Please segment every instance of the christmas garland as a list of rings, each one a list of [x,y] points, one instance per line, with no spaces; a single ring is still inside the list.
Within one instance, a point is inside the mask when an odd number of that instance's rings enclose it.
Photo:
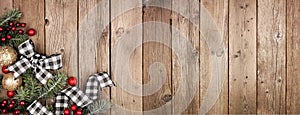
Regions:
[[[98,73],[90,76],[86,85],[86,91],[84,92],[75,86],[77,83],[75,77],[68,77],[65,73],[56,71],[62,67],[62,56],[58,54],[47,56],[40,54],[34,50],[34,44],[28,37],[36,35],[36,30],[32,28],[27,28],[26,23],[20,23],[19,21],[23,14],[19,10],[13,9],[8,12],[4,13],[0,19],[0,65],[3,73],[0,77],[0,85],[1,91],[7,90],[7,98],[0,99],[0,113],[4,114],[11,113],[15,115],[24,114],[64,114],[66,115],[97,114],[101,113],[110,108],[111,104],[109,100],[99,99],[98,90],[108,86],[114,86],[107,73]],[[46,102],[46,104],[41,104]]]

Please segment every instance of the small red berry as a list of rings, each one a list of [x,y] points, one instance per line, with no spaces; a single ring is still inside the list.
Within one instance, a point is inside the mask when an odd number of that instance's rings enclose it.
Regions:
[[[13,114],[14,115],[20,115],[20,110],[15,110]]]
[[[20,105],[19,103],[20,106],[25,106],[25,101],[20,101]]]
[[[14,25],[17,27],[21,26],[20,25],[20,23],[18,22]]]
[[[72,112],[73,111],[76,111],[77,107],[74,103],[71,107]]]
[[[7,113],[7,109],[5,107],[3,110],[2,108],[2,113],[6,114]]]
[[[26,27],[26,23],[21,23],[21,27]]]
[[[76,115],[82,115],[82,110],[80,109],[78,109],[75,114]]]
[[[25,32],[21,29],[19,29],[18,32],[19,34],[23,34]]]
[[[70,110],[66,108],[64,111],[64,115],[70,115]]]
[[[9,103],[15,104],[15,100],[11,100],[11,102]]]
[[[1,107],[5,107],[7,105],[3,103],[2,102]]]
[[[11,30],[14,31],[16,30],[16,27],[12,27]]]
[[[11,20],[9,23],[9,26],[13,26],[14,24]]]
[[[14,108],[14,104],[10,103],[8,107],[9,109],[13,109]]]
[[[5,36],[4,38],[3,36],[1,39],[2,42],[5,42],[6,40]]]
[[[4,30],[1,26],[0,28],[0,32]]]
[[[6,37],[7,39],[11,39],[13,37],[11,35],[7,35]]]

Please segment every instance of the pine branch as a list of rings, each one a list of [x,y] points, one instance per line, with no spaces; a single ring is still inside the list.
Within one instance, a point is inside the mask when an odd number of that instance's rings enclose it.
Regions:
[[[56,96],[54,95],[58,93],[66,86],[67,82],[68,76],[61,72],[58,72],[56,76],[53,78],[48,80],[47,85],[48,86],[45,86],[43,90],[45,92],[41,95],[39,96],[42,97],[46,98]]]
[[[27,40],[28,40],[28,35],[26,34],[16,34],[16,36],[15,37],[11,39],[7,42],[2,43],[1,41],[0,46],[5,46],[18,47],[18,45],[19,45]]]
[[[110,101],[105,99],[101,100],[99,100],[95,101],[89,105],[88,104],[87,108],[89,112],[86,114],[90,115],[94,115],[106,112],[106,110],[108,110],[112,105]]]
[[[8,22],[9,21],[17,21],[22,17],[22,13],[18,10],[17,9],[14,9],[10,10],[10,11],[3,14],[2,17],[1,19],[0,17],[0,23],[1,21],[0,26],[1,26]]]

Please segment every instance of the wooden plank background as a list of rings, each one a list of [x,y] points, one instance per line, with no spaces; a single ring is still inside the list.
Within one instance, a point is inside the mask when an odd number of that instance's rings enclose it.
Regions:
[[[212,114],[277,114],[281,113],[300,114],[300,83],[300,66],[296,63],[300,63],[300,0],[196,0],[198,4],[194,4],[193,0],[71,0],[0,0],[0,13],[7,11],[12,8],[19,8],[24,15],[21,21],[26,22],[28,26],[36,29],[38,34],[30,38],[35,42],[37,51],[48,54],[63,53],[64,65],[63,71],[72,76],[76,76],[79,80],[79,87],[84,88],[88,75],[98,72],[105,71],[110,73],[113,80],[117,80],[117,87],[104,89],[103,97],[111,99],[114,105],[107,114],[175,114],[178,107],[187,100],[183,98],[178,102],[172,102],[181,82],[188,82],[181,79],[180,75],[190,75],[186,73],[182,73],[178,57],[171,47],[179,47],[183,51],[187,50],[189,44],[182,43],[176,44],[175,38],[187,39],[192,45],[196,52],[197,68],[188,68],[189,73],[196,71],[200,79],[199,84],[191,87],[196,87],[196,94],[191,102],[181,114],[198,114],[210,81],[211,67],[210,51],[201,34],[189,20],[196,19],[201,20],[200,7],[205,7],[217,25],[225,44],[226,70],[224,85],[220,87],[222,91],[217,101],[207,113]],[[132,45],[137,44],[150,39],[154,40],[158,39],[163,40],[165,44],[153,42],[148,42],[136,47],[130,56],[129,63],[131,78],[117,78],[112,70],[113,56],[112,52],[117,52],[115,46],[122,37],[124,33],[140,39],[132,41]],[[144,95],[147,91],[141,85],[149,82],[160,83],[163,75],[166,79],[160,89],[152,95]],[[137,94],[133,94],[118,86],[119,82],[127,81],[131,79],[129,85],[140,84],[142,88],[136,88]],[[151,65],[156,62],[160,62],[164,68],[161,73],[151,73]],[[161,22],[170,26],[170,30],[166,31],[160,26],[150,24],[141,26],[136,26],[143,23],[150,23],[153,22]],[[166,108],[162,111],[147,112],[166,105],[171,104],[170,108]],[[183,33],[181,36],[174,34],[172,27]],[[175,12],[175,10],[184,12],[188,17],[183,16]],[[138,28],[133,34],[130,30],[134,26]],[[159,4],[163,7],[150,6],[151,4]],[[200,27],[200,23],[196,20],[196,27]],[[184,86],[188,92],[191,86]],[[191,63],[188,60],[185,64]],[[167,7],[172,9],[161,8]]]

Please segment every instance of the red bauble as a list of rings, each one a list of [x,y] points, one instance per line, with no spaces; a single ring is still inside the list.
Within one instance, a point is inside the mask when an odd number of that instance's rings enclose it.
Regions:
[[[14,26],[14,24],[11,20],[9,23],[9,26]]]
[[[13,113],[13,115],[20,115],[20,110],[15,110]]]
[[[28,36],[34,36],[36,34],[36,30],[31,28],[30,29],[29,28],[27,32]]]
[[[73,111],[76,111],[77,107],[74,103],[71,107],[72,112]]]
[[[19,105],[21,106],[25,106],[25,101],[21,100],[23,101],[20,101]]]
[[[2,113],[6,114],[8,112],[6,108],[4,108],[3,110],[2,108]]]
[[[13,109],[14,108],[14,104],[10,103],[8,106],[9,109]]]
[[[6,74],[10,72],[7,68],[9,67],[7,66],[2,66],[2,72]]]
[[[76,115],[82,115],[82,110],[80,109],[78,109],[75,114]]]
[[[5,36],[4,38],[3,36],[1,39],[2,42],[5,42],[6,40]]]
[[[64,111],[64,115],[70,115],[70,110],[66,108]]]
[[[15,92],[13,91],[7,91],[7,95],[9,98],[13,98],[15,94]]]
[[[21,27],[26,27],[26,23],[21,23]]]
[[[16,27],[12,27],[11,30],[14,31],[16,30]]]
[[[18,32],[19,34],[23,34],[25,32],[21,29],[19,29]]]
[[[75,77],[69,77],[68,82],[68,83],[70,86],[74,86],[78,83],[77,82]]]
[[[13,37],[11,35],[7,35],[6,37],[7,39],[11,39]]]

